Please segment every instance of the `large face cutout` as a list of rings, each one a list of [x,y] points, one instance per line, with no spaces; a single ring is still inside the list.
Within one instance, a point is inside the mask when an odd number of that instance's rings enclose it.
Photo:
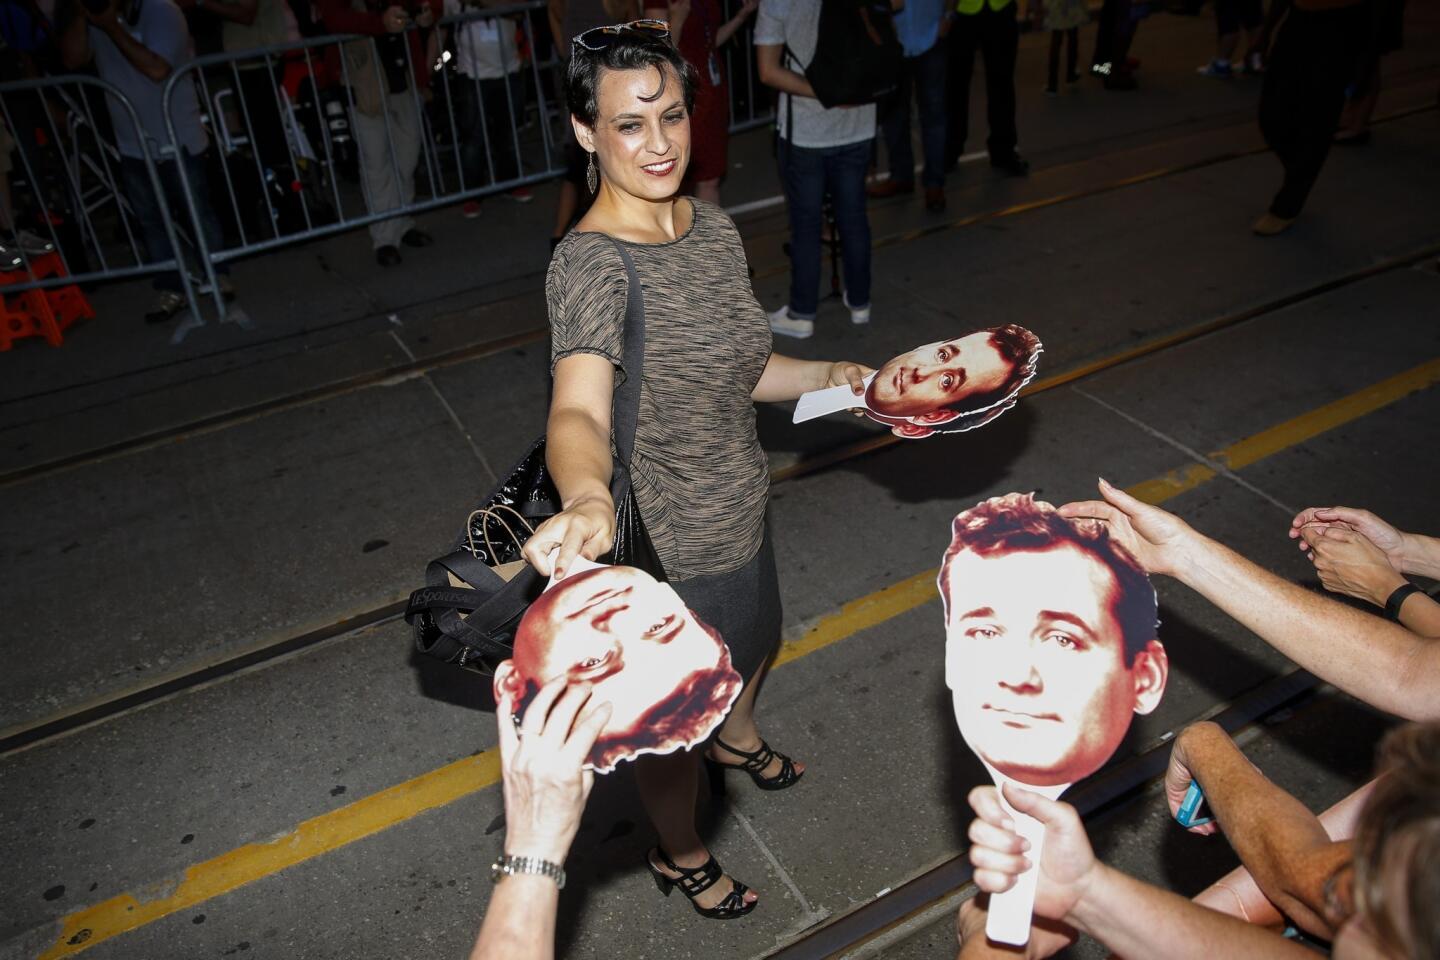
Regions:
[[[868,409],[887,417],[912,418],[943,408],[975,409],[965,403],[968,397],[998,391],[1014,374],[1018,362],[1005,355],[988,329],[955,339],[927,344],[893,358],[883,365],[867,388],[866,397]]]
[[[955,518],[955,535],[941,575],[946,604],[946,682],[951,690],[956,721],[967,745],[999,774],[1025,785],[1048,787],[1071,784],[1099,770],[1124,739],[1134,715],[1151,712],[1161,700],[1169,667],[1155,634],[1155,594],[1143,572],[1096,526],[1068,521],[1028,496],[1015,494],[987,501]]]
[[[888,426],[896,436],[920,439],[938,433],[964,432],[984,425],[1013,407],[1021,390],[1035,375],[1042,344],[1032,332],[1013,323],[972,332],[957,338],[927,344],[890,359],[868,379],[861,407],[870,419]],[[857,406],[856,399],[846,386],[807,393],[797,405],[794,423]]]
[[[592,703],[612,703],[612,713],[586,763],[600,773],[612,771],[619,761],[647,753],[668,753],[701,743],[718,727],[741,690],[742,680],[731,665],[728,648],[716,632],[698,620],[669,585],[659,583],[643,571],[628,567],[602,567],[571,575],[546,591],[527,611],[517,631],[513,658],[498,666],[494,680],[496,698],[508,693],[522,710],[543,684],[558,677],[593,684]]]

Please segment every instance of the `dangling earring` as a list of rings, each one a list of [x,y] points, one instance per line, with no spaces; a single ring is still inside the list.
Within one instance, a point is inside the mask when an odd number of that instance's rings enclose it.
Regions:
[[[595,158],[595,152],[592,151],[588,153],[588,161],[586,173],[586,183],[590,193],[595,193],[598,186],[598,171]]]

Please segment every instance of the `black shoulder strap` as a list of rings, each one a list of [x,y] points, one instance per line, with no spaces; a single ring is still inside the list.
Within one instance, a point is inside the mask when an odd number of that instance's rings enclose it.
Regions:
[[[622,242],[610,237],[625,265],[628,284],[623,340],[622,362],[626,375],[625,382],[615,391],[612,409],[613,436],[620,461],[628,467],[633,450],[638,417],[645,352],[645,320],[643,295],[634,262]]]

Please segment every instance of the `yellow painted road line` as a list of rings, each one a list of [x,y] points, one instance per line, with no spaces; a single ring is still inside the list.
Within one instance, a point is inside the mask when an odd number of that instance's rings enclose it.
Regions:
[[[1223,450],[1210,453],[1210,459],[1231,469],[1237,470],[1371,413],[1440,381],[1440,357],[1399,374],[1230,445]],[[1139,499],[1158,504],[1206,482],[1216,476],[1217,471],[1203,464],[1191,464],[1130,488],[1130,492]]]
[[[384,830],[425,811],[443,806],[497,782],[501,778],[498,748],[462,759],[304,822],[294,830],[268,843],[248,844],[191,867],[172,893],[146,901],[127,893],[63,917],[60,936],[39,960],[72,956],[90,946],[228,892],[253,881]]]
[[[302,823],[296,829],[271,842],[246,845],[191,867],[174,891],[148,900],[130,892],[62,917],[60,934],[40,960],[72,956],[91,946],[379,832],[497,783],[501,775],[497,748],[452,763]],[[1435,359],[1244,439],[1212,454],[1214,459],[1236,470],[1332,430],[1440,382],[1440,358]],[[782,645],[775,665],[789,663],[907,612],[937,598],[934,568],[851,602]],[[1196,463],[1128,488],[1134,496],[1158,504],[1215,478],[1217,471]]]

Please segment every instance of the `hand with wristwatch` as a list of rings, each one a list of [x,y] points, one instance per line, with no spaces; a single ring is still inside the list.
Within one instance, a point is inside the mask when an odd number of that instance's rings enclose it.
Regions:
[[[557,894],[565,886],[564,860],[577,831],[595,775],[582,766],[612,710],[609,703],[592,704],[590,684],[569,685],[563,675],[542,688],[524,711],[524,720],[516,720],[514,701],[504,696],[497,706],[506,831],[503,855],[492,864],[491,875],[496,884],[471,960],[552,958]]]

